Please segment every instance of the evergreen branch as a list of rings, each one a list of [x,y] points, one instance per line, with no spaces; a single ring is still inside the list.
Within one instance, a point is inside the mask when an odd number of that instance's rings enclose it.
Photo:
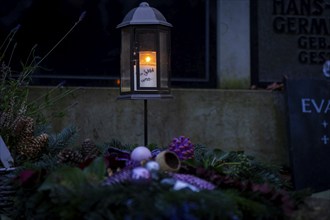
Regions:
[[[50,135],[48,144],[49,146],[49,150],[51,151],[55,151],[60,150],[66,147],[70,144],[74,142],[74,138],[75,138],[77,134],[77,130],[76,127],[71,125],[63,129],[62,130],[60,133],[54,135]]]

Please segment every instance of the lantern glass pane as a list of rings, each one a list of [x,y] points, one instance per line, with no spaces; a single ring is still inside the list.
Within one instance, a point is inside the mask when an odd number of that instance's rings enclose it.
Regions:
[[[154,90],[158,88],[158,78],[157,61],[158,63],[157,56],[157,35],[155,31],[145,30],[139,30],[137,33],[138,44],[139,50],[139,63],[138,67],[137,76],[138,89],[149,90]]]
[[[122,41],[121,46],[122,44],[121,51],[121,92],[129,92],[131,91],[130,74],[130,34],[129,30],[122,29]]]
[[[169,85],[168,84],[170,66],[169,59],[169,53],[168,36],[168,32],[160,32],[159,39],[160,45],[160,80],[161,88],[163,88],[168,89]]]
[[[157,42],[156,35],[157,37],[156,32],[152,31],[146,31],[140,30],[138,34],[137,35],[138,40],[139,44],[139,50],[142,51],[155,51],[157,50],[156,43]]]

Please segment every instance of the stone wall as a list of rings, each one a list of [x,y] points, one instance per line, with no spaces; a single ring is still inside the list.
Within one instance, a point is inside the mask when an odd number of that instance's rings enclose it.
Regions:
[[[226,150],[242,150],[262,160],[283,164],[288,164],[286,125],[286,112],[283,93],[259,90],[179,89],[172,89],[174,99],[168,100],[148,100],[148,143],[160,146],[167,146],[173,138],[182,135],[189,137],[193,143],[200,144],[212,148],[220,148]],[[125,144],[144,144],[144,105],[143,100],[116,100],[120,92],[115,88],[81,88],[60,100],[52,110],[56,112],[65,111],[66,115],[62,118],[52,120],[53,130],[57,132],[71,124],[79,128],[78,144],[85,138],[92,138],[98,145],[116,139]],[[51,88],[32,87],[30,94],[31,100],[39,97]]]

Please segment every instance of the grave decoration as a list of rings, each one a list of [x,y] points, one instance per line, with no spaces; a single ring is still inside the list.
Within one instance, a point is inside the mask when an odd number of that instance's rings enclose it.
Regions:
[[[288,177],[277,166],[270,166],[260,162],[242,152],[228,152],[217,149],[211,149],[201,145],[193,143],[188,137],[181,136],[176,138],[165,147],[159,147],[155,145],[144,146],[132,145],[124,145],[115,140],[101,145],[95,144],[91,139],[87,139],[77,147],[69,141],[72,137],[65,139],[72,144],[63,145],[56,156],[35,163],[31,163],[15,171],[15,178],[11,179],[17,189],[10,212],[4,213],[13,218],[38,219],[52,218],[65,219],[79,218],[122,219],[211,219],[249,219],[253,218],[264,219],[281,219],[290,216],[305,196],[305,191],[293,192]],[[168,158],[162,161],[169,167],[176,167],[176,169],[163,169],[157,158],[161,156],[163,152],[171,152]],[[171,151],[173,143],[177,143],[181,140],[182,145],[176,147],[176,151]],[[186,151],[190,147],[189,157],[181,157]],[[136,148],[140,155],[136,158]]]

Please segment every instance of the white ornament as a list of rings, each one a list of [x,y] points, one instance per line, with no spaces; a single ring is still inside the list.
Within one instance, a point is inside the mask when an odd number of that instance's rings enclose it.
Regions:
[[[160,165],[155,161],[150,161],[148,162],[147,162],[145,166],[147,170],[148,169],[150,172],[154,172],[159,171],[160,167]]]
[[[150,159],[152,156],[151,152],[147,147],[143,146],[139,146],[135,148],[131,153],[131,160],[141,162],[141,161]]]
[[[181,190],[187,188],[195,192],[198,192],[199,190],[198,188],[190,184],[183,181],[177,180],[174,185],[173,188],[175,190]]]
[[[151,178],[150,171],[143,167],[137,167],[132,170],[132,179],[135,180],[146,180]]]

